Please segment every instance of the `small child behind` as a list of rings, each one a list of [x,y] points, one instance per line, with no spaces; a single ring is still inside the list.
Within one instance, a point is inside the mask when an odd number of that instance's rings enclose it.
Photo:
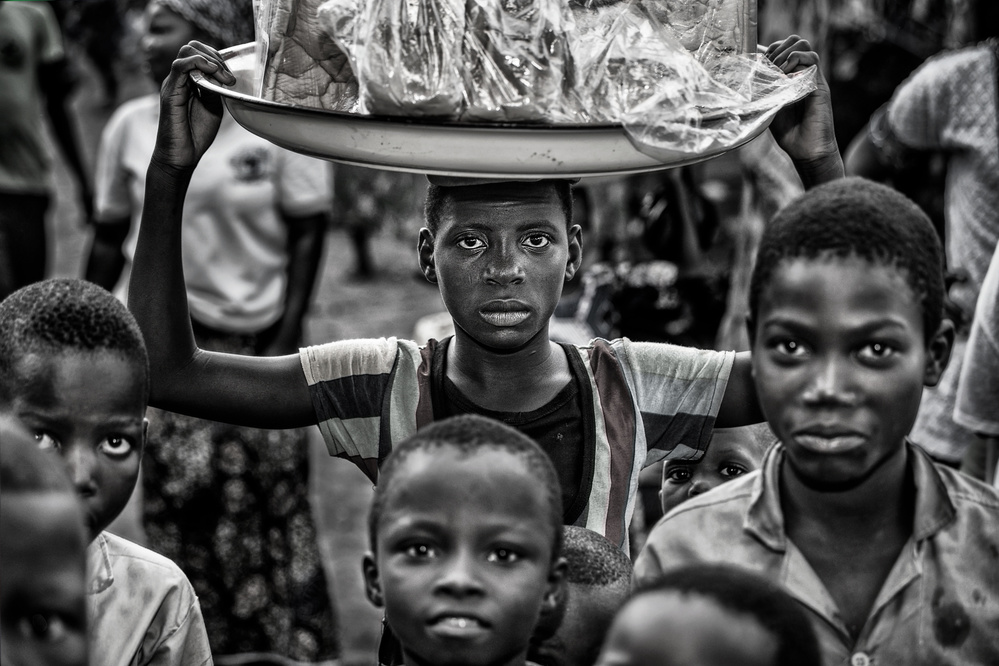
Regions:
[[[622,608],[614,621],[598,663],[602,666],[625,665],[636,666],[820,666],[820,657],[816,637],[803,611],[787,593],[765,579],[740,568],[723,565],[692,565],[671,570],[640,587]]]
[[[759,468],[766,451],[775,439],[767,424],[762,423],[735,428],[715,428],[703,458],[697,461],[669,459],[663,465],[661,485],[659,495],[663,516],[689,498],[694,497],[733,479]]]
[[[0,662],[7,666],[87,666],[87,653],[84,563],[86,543],[82,510],[65,471],[54,465],[11,419],[0,417],[0,535],[0,560],[4,569],[0,582]]]
[[[606,634],[616,613],[631,591],[632,563],[623,551],[603,536],[581,527],[565,526],[563,530],[563,555],[567,561],[566,582],[566,599],[561,617],[555,616],[557,626],[548,630],[546,636],[530,649],[528,656],[530,661],[541,666],[593,666],[596,662]]]
[[[35,437],[40,447],[61,454],[83,506],[90,544],[87,549],[87,599],[91,664],[98,666],[139,666],[150,664],[197,666],[213,663],[198,601],[185,575],[172,561],[104,530],[124,508],[136,484],[145,437],[145,413],[149,389],[147,357],[142,335],[129,311],[107,291],[81,280],[55,279],[28,285],[0,302],[0,413],[8,413]]]
[[[562,535],[560,490],[553,464],[536,443],[514,429],[481,416],[459,416],[433,423],[397,445],[382,466],[369,517],[370,552],[365,556],[363,566],[367,597],[375,606],[384,608],[387,626],[400,644],[403,664],[525,666],[529,641],[541,617],[556,610],[566,566],[560,555]]]

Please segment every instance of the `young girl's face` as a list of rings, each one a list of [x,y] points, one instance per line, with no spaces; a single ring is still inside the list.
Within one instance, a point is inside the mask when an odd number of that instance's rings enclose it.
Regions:
[[[158,84],[164,80],[169,73],[173,61],[177,56],[181,47],[199,36],[195,28],[188,21],[155,0],[150,0],[144,15],[144,32],[140,43],[146,66],[151,77]]]
[[[386,620],[402,646],[406,663],[457,664],[523,664],[530,637],[545,603],[553,604],[565,564],[553,562],[554,535],[545,494],[522,460],[506,452],[488,449],[467,456],[445,447],[435,451],[414,451],[396,472],[375,534],[377,554],[366,556],[364,564],[369,600],[385,608]]]
[[[145,400],[141,375],[134,362],[106,351],[83,352],[71,350],[52,355],[29,354],[16,363],[15,372],[22,380],[21,389],[13,401],[13,414],[43,448],[58,452],[69,469],[70,477],[83,502],[91,540],[95,538],[124,508],[136,484],[145,433]]]

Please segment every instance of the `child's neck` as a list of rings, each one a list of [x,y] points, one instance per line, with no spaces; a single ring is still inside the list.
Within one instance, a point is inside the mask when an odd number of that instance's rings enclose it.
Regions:
[[[523,347],[510,351],[499,351],[486,348],[459,329],[448,348],[446,375],[463,394],[477,404],[492,411],[513,412],[525,412],[540,408],[552,400],[571,379],[568,359],[560,346],[549,340],[547,327]]]

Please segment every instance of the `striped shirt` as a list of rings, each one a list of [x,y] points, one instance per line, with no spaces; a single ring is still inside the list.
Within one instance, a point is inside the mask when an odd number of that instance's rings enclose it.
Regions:
[[[595,429],[592,476],[588,501],[576,524],[599,533],[626,549],[627,529],[635,506],[640,470],[668,456],[674,459],[697,460],[706,449],[734,361],[735,353],[701,350],[666,344],[597,339],[589,345],[571,347],[585,368],[593,413]],[[341,341],[302,349],[301,360],[321,432],[331,454],[351,460],[376,483],[379,463],[391,452],[394,443],[402,441],[433,420],[431,373],[433,354],[438,345],[434,340],[422,347],[413,342],[390,338],[386,339]]]

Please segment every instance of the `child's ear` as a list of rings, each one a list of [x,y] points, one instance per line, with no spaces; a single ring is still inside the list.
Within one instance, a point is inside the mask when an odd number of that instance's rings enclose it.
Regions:
[[[147,417],[143,419],[143,424],[142,439],[140,443],[140,453],[143,452],[148,438],[149,421]]]
[[[384,600],[381,587],[380,578],[374,553],[369,551],[364,556],[362,564],[362,569],[365,587],[365,592],[368,599],[373,605],[379,608],[384,607]]]
[[[549,573],[545,595],[542,601],[541,614],[545,615],[553,613],[563,612],[567,597],[568,590],[566,581],[567,563],[565,557],[559,557],[553,563]]]
[[[426,227],[420,229],[418,244],[418,248],[419,262],[421,271],[429,282],[436,284],[437,282],[434,257],[435,241],[434,234]]]
[[[578,271],[581,265],[583,253],[582,250],[582,231],[580,225],[572,225],[568,230],[568,259],[565,272],[565,282],[569,282]]]
[[[745,323],[747,331],[748,341],[751,349],[755,341],[755,337],[756,333],[755,328],[755,321],[751,314],[747,314],[745,318]]]
[[[955,327],[949,319],[943,319],[940,324],[935,334],[928,340],[926,365],[924,369],[924,386],[936,386],[948,363],[955,339]]]

